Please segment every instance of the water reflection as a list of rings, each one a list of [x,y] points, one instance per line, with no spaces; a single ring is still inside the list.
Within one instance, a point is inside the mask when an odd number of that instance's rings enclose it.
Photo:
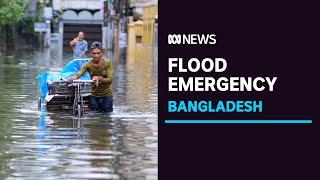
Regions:
[[[57,70],[65,64],[70,54],[66,53],[57,55],[57,48],[41,51],[17,52],[10,58],[0,57],[0,139],[0,164],[1,168],[0,172],[1,178],[39,178],[96,179],[138,179],[157,179],[157,67],[156,63],[151,59],[136,59],[134,63],[121,64],[114,62],[114,111],[111,115],[97,114],[90,113],[79,123],[70,112],[53,112],[39,111],[37,102],[39,93],[36,77],[42,70]]]

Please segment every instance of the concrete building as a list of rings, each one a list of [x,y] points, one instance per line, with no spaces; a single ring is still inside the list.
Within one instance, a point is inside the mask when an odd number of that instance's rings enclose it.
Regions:
[[[157,36],[158,32],[157,27],[158,5],[157,0],[91,0],[52,0],[53,9],[56,14],[60,14],[57,30],[63,39],[62,41],[64,46],[68,46],[70,40],[74,38],[80,30],[86,33],[86,40],[90,43],[93,41],[101,41],[106,51],[106,56],[120,62],[126,61],[127,53],[130,53],[130,57],[139,57],[141,56],[157,58]]]
[[[128,53],[128,59],[132,62],[138,60],[142,60],[146,58],[152,58],[157,61],[158,53],[158,25],[157,21],[158,15],[158,6],[157,1],[153,0],[149,1],[145,0],[131,0],[130,6],[133,10],[133,16],[134,16],[131,20],[129,24]],[[135,22],[135,17],[139,19]]]
[[[63,45],[66,46],[68,45],[70,40],[72,40],[76,36],[79,31],[85,32],[86,36],[86,40],[90,43],[94,41],[102,41],[103,25],[103,9],[104,3],[100,0],[52,0],[52,4],[54,12],[60,15],[58,22],[58,31],[61,36],[62,34],[63,41]]]

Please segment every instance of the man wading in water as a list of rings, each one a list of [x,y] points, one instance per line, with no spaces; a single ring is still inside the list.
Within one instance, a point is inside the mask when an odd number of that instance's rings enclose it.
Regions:
[[[90,106],[91,110],[97,111],[112,112],[113,110],[113,104],[112,89],[111,85],[113,76],[112,65],[111,61],[105,58],[104,56],[101,42],[93,42],[90,48],[90,54],[93,59],[82,66],[82,67],[77,74],[68,80],[70,84],[75,80],[80,78],[86,71],[88,71],[92,80],[96,82],[92,89],[92,93],[90,101]]]
[[[81,58],[85,57],[85,53],[88,49],[88,45],[87,41],[84,40],[84,34],[83,32],[79,32],[77,37],[73,39],[70,43],[70,45],[73,49],[74,52],[73,57],[76,58]]]

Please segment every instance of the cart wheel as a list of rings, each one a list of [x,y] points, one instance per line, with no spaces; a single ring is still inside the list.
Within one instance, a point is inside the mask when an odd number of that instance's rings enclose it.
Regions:
[[[41,110],[41,105],[42,101],[41,103],[41,98],[39,98],[38,101],[38,109]]]
[[[78,118],[81,118],[81,105],[79,103],[77,107],[78,114]]]

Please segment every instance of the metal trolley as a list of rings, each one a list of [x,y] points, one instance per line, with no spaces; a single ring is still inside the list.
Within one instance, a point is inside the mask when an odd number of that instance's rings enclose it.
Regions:
[[[71,84],[66,81],[59,81],[51,82],[48,86],[49,91],[46,97],[43,101],[39,97],[39,109],[41,109],[41,104],[44,103],[47,110],[51,111],[58,110],[72,110],[75,116],[82,118],[85,112],[89,111],[89,102],[91,95],[91,89],[94,82],[93,80],[74,80]]]

